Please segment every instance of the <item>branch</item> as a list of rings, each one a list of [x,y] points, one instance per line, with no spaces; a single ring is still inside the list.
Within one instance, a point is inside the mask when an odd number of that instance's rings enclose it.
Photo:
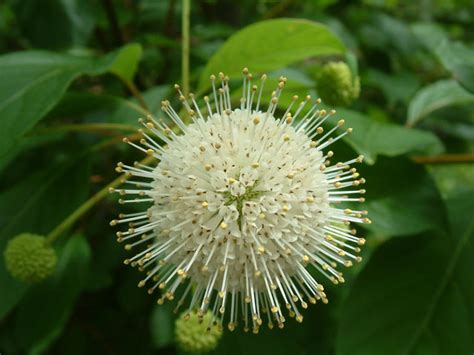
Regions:
[[[474,163],[474,153],[462,153],[460,154],[445,154],[434,156],[417,156],[411,157],[415,162],[421,164],[439,164],[462,163]]]
[[[147,113],[151,115],[150,111],[140,91],[132,81],[130,81],[120,78],[120,79],[128,89],[131,93],[137,100],[139,104]]]

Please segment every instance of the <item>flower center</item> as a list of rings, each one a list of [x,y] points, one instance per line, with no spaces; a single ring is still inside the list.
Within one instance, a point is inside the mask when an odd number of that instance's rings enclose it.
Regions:
[[[235,190],[229,190],[222,193],[225,199],[224,205],[227,206],[234,205],[236,208],[239,214],[237,222],[238,222],[239,228],[242,232],[242,214],[243,216],[242,210],[244,202],[253,200],[262,195],[264,191],[257,190],[256,187],[259,184],[257,179],[254,184],[246,188],[242,186],[240,188],[236,193]],[[242,184],[238,180],[234,183]]]

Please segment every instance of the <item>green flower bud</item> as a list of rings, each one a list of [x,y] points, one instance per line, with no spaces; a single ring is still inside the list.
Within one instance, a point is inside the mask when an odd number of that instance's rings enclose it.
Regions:
[[[208,311],[204,316],[200,316],[199,314],[194,312],[190,313],[184,313],[175,321],[175,334],[177,345],[184,351],[192,353],[203,353],[208,352],[216,348],[222,335],[222,327],[214,322],[212,313]]]
[[[57,257],[54,249],[46,241],[45,237],[28,233],[23,233],[11,239],[8,243],[4,252],[4,256],[7,269],[13,277],[24,282],[31,283],[41,282],[48,277],[54,272],[57,261]]]
[[[325,65],[324,65],[317,77],[317,91],[323,101],[329,105],[334,106],[349,106],[355,99],[359,97],[360,91],[360,82],[359,77],[353,77],[352,73],[348,65],[343,62],[331,62]]]

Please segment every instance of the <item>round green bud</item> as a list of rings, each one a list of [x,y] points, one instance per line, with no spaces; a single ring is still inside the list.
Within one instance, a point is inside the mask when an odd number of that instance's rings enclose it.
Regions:
[[[360,82],[359,77],[354,77],[348,65],[344,62],[331,62],[323,66],[317,77],[317,91],[323,101],[329,105],[336,106],[349,106],[355,99],[359,97],[360,91]]]
[[[195,312],[189,313],[183,313],[175,322],[175,331],[176,343],[181,350],[192,353],[203,353],[208,352],[216,348],[222,335],[222,327],[214,322],[214,317],[212,313],[208,311],[203,316]]]
[[[8,243],[4,252],[4,256],[7,269],[14,278],[27,283],[34,283],[41,282],[52,274],[55,269],[57,261],[57,257],[54,249],[47,242],[45,237],[28,233],[23,233],[11,239]]]

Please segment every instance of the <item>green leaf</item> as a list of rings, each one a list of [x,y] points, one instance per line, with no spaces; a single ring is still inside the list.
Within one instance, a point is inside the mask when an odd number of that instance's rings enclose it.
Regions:
[[[86,279],[91,253],[90,248],[84,236],[74,235],[69,238],[60,254],[56,271],[52,278],[30,290],[18,308],[15,321],[16,337],[28,354],[39,354],[44,353],[53,341],[59,337],[72,311]],[[31,326],[32,318],[38,326]],[[53,293],[57,295],[52,297]]]
[[[124,47],[124,50],[118,51],[110,66],[109,71],[119,77],[123,80],[127,82],[131,82],[132,81],[138,66],[142,53],[142,48],[140,44],[134,43]]]
[[[137,55],[139,44],[130,44],[100,59],[88,58],[65,55],[42,51],[26,51],[13,53],[0,56],[0,109],[1,122],[0,131],[0,157],[5,155],[15,144],[19,138],[30,129],[53,108],[62,96],[72,80],[83,74],[96,75],[111,72],[127,80],[132,76],[139,58]]]
[[[342,317],[337,340],[337,354],[385,354],[389,355],[428,354],[470,354],[474,348],[474,278],[472,272],[474,268],[474,221],[471,214],[474,209],[474,190],[454,196],[447,200],[451,230],[451,236],[429,234],[417,236],[410,239],[393,239],[378,249],[354,283],[341,312]]]
[[[49,1],[23,0],[20,2],[15,2],[15,8],[19,26],[23,35],[28,38],[31,43],[34,47],[54,49],[85,46],[94,28],[95,22],[94,5],[90,2],[78,0],[63,0]]]
[[[440,26],[429,23],[414,24],[412,29],[429,50],[433,52],[444,67],[453,74],[453,77],[470,92],[474,92],[474,50],[468,47],[461,42],[456,42],[450,41],[449,37],[445,31]]]
[[[353,134],[345,136],[345,141],[354,149],[359,153],[365,156],[367,164],[373,164],[379,154],[390,157],[412,153],[437,154],[444,150],[442,143],[433,133],[415,129],[411,129],[394,124],[388,123],[377,122],[362,114],[354,111],[343,109],[337,109],[337,117],[344,118],[348,127],[353,127]]]
[[[357,56],[352,52],[351,51],[347,51],[345,56],[346,62],[350,69],[353,77],[353,82],[355,79],[359,74],[359,70]]]
[[[172,345],[174,341],[174,316],[172,310],[172,304],[160,306],[154,306],[150,319],[150,332],[152,341],[155,347],[159,349]]]
[[[438,188],[443,196],[449,195],[462,188],[470,189],[474,189],[474,170],[471,164],[460,163],[458,164],[435,164],[428,166],[429,171],[433,177],[434,180],[437,184]]]
[[[284,329],[268,329],[267,324],[267,315],[264,316],[263,323],[258,335],[252,334],[252,332],[244,332],[240,326],[233,332],[225,331],[217,349],[209,354],[216,355],[224,354],[229,355],[257,355],[268,354],[270,349],[272,355],[286,355],[290,353],[296,355],[329,354],[333,354],[333,340],[337,325],[336,312],[339,301],[337,298],[341,290],[327,284],[326,291],[330,300],[329,306],[319,303],[304,310],[304,319],[303,323],[296,322],[294,318],[286,317],[286,320]],[[313,349],[318,349],[316,353]]]
[[[0,162],[0,174],[9,166],[11,165],[20,154],[26,151],[36,149],[49,144],[57,142],[64,138],[64,134],[60,132],[54,132],[50,134],[33,135],[29,136],[27,135],[19,138],[19,139],[13,148],[9,150],[7,154],[3,156]]]
[[[331,17],[327,14],[323,17],[319,17],[319,20],[329,27],[331,31],[335,33],[343,42],[346,46],[348,48],[355,52],[358,50],[359,45],[358,40],[355,36],[355,33],[348,28],[341,18]]]
[[[416,92],[420,85],[419,80],[416,75],[408,72],[402,72],[391,75],[385,73],[374,69],[369,69],[367,72],[367,76],[365,79],[365,83],[380,88],[383,92],[387,100],[391,105],[395,105],[397,102],[408,103]]]
[[[117,96],[103,95],[98,95],[88,92],[70,91],[65,94],[61,100],[47,116],[49,118],[73,117],[83,119],[88,122],[92,116],[94,121],[100,121],[95,117],[104,118],[101,122],[128,123],[140,116],[144,116],[148,113],[140,107],[132,100],[128,100]],[[123,111],[127,116],[131,116],[127,122],[126,116],[119,120],[113,113],[117,111]],[[138,122],[135,120],[134,123]]]
[[[161,101],[167,98],[171,88],[171,85],[162,85],[153,87],[142,93],[144,99],[149,109],[149,113],[140,106],[135,98],[125,99],[117,96],[103,95],[98,95],[87,92],[81,92],[71,91],[65,94],[63,98],[51,112],[48,116],[52,118],[69,117],[81,118],[87,121],[110,123],[118,123],[130,125],[138,125],[138,118],[145,117],[150,113],[156,117],[162,117]]]
[[[399,18],[390,16],[381,12],[373,14],[373,19],[372,30],[378,33],[382,36],[384,43],[382,47],[385,50],[393,48],[397,52],[407,55],[411,55],[418,48],[418,43],[415,36],[411,32],[407,24]],[[373,39],[369,38],[364,39],[370,42]]]
[[[440,43],[448,41],[449,37],[442,27],[437,25],[433,23],[425,22],[426,23],[416,23],[411,26],[411,29],[421,43],[428,49],[433,52],[435,52],[437,47]]]
[[[88,275],[87,281],[84,287],[85,291],[90,292],[96,292],[112,285],[116,276],[116,270],[117,266],[122,264],[123,256],[123,252],[117,245],[115,238],[98,238],[98,240],[94,240],[93,246],[94,245],[90,271]]]
[[[70,164],[66,166],[55,166],[48,170],[34,173],[6,191],[2,191],[0,195],[0,223],[2,227],[0,231],[0,289],[0,318],[4,317],[21,299],[27,290],[28,286],[13,279],[4,267],[3,251],[8,240],[22,232],[29,232],[41,234],[47,234],[70,213],[86,198],[88,191],[88,175],[89,171],[87,162],[82,162],[81,170]]]
[[[363,166],[358,170],[367,182],[364,188],[367,192],[364,208],[368,210],[372,224],[365,226],[370,230],[386,236],[403,236],[415,234],[429,230],[436,231],[447,231],[447,224],[444,212],[444,205],[436,184],[423,166],[413,163],[406,159],[395,159],[381,158],[374,166]]]
[[[223,71],[231,77],[241,76],[242,68],[247,67],[254,73],[269,72],[285,66],[294,62],[303,60],[309,57],[320,55],[334,55],[344,53],[345,49],[343,44],[326,26],[312,21],[296,19],[277,19],[259,22],[244,28],[229,38],[225,43],[209,61],[202,73],[199,81],[198,92],[202,93],[209,85],[209,75]]]
[[[451,72],[456,80],[468,90],[472,93],[474,93],[474,51],[460,42],[442,42],[436,50],[439,59],[445,68]]]
[[[407,125],[412,126],[431,113],[439,109],[451,106],[474,102],[474,94],[471,94],[464,89],[454,80],[441,80],[423,88],[418,91],[410,102],[408,109]]]
[[[129,100],[122,100],[121,104],[116,107],[111,116],[107,118],[107,122],[113,122],[131,124],[137,124],[139,117],[145,117],[147,112],[138,113],[136,109],[143,111],[143,110],[138,104],[137,100],[134,98]],[[151,114],[157,117],[162,117],[161,102],[167,98],[170,93],[171,85],[161,85],[153,87],[142,93],[144,100],[146,103]],[[167,115],[164,119],[168,120]]]

